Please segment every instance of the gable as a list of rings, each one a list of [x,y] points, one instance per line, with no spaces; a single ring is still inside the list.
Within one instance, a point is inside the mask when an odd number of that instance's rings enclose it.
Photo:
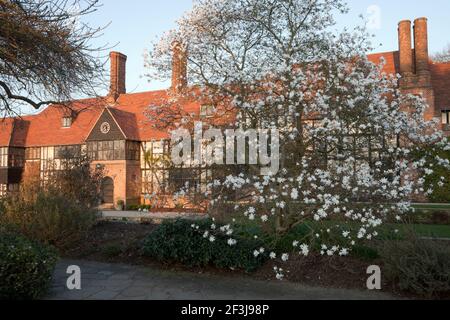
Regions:
[[[91,131],[86,141],[107,141],[122,140],[126,140],[126,137],[116,121],[109,110],[106,107]]]

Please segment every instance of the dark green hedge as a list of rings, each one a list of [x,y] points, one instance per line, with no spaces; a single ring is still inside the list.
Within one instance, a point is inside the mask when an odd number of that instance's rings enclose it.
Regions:
[[[0,232],[0,300],[28,300],[37,299],[43,296],[47,291],[50,284],[53,271],[57,260],[57,256],[55,251],[47,247],[30,241],[22,236],[4,232]]]
[[[217,236],[215,241],[211,242],[203,237],[203,232],[210,229],[212,222],[209,220],[205,220],[193,222],[186,220],[177,220],[175,221],[165,222],[150,234],[145,240],[143,244],[143,254],[163,262],[179,262],[187,266],[194,267],[200,267],[211,265],[221,268],[241,269],[250,272],[254,271],[262,265],[268,258],[267,252],[256,257],[252,253],[264,245],[261,241],[254,239],[247,239],[233,235],[232,238],[237,240],[237,244],[233,246],[229,246],[227,242],[230,237],[222,236]],[[193,223],[199,226],[199,231],[191,227]],[[222,225],[217,225],[218,229]]]

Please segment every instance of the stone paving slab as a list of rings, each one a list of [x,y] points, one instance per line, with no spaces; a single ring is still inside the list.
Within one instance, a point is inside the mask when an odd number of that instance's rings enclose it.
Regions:
[[[394,299],[394,297],[380,292],[310,287],[294,283],[274,281],[260,281],[240,276],[232,277],[225,277],[213,275],[168,271],[149,268],[124,265],[82,261],[63,260],[58,263],[55,272],[51,290],[47,298],[49,300],[183,300],[319,300],[357,300]],[[67,276],[66,271],[69,265],[78,265],[81,269],[81,290],[69,291],[66,286]]]
[[[191,219],[189,220],[201,219],[205,214],[195,213],[171,212],[150,212],[128,211],[121,211],[107,210],[101,212],[101,220],[110,221],[118,221],[139,222],[137,223],[146,222],[150,222],[158,224],[165,220],[170,220],[182,218],[183,219]]]

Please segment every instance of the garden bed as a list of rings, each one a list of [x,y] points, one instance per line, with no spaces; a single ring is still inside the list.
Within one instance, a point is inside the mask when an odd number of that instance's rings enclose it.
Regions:
[[[285,280],[312,286],[366,290],[366,283],[368,276],[365,272],[370,265],[384,265],[379,259],[370,259],[347,257],[328,257],[317,255],[311,255],[307,257],[294,256],[287,262],[269,260],[262,268],[253,273],[248,273],[217,268],[212,266],[202,267],[188,267],[180,263],[167,263],[155,261],[154,259],[142,256],[142,242],[157,226],[157,225],[114,222],[101,222],[90,231],[88,238],[75,248],[65,253],[65,258],[81,259],[91,261],[118,263],[147,266],[175,271],[185,271],[197,273],[206,273],[227,276],[238,274],[262,280],[275,280],[274,266],[278,266],[290,271],[285,274]],[[405,297],[403,293],[396,292],[392,284],[385,281],[383,285],[384,291]]]
[[[89,231],[86,239],[64,254],[67,257],[78,259],[107,262],[111,262],[139,264],[140,260],[140,242],[157,226],[152,224],[143,224],[119,222],[108,222],[100,222]]]

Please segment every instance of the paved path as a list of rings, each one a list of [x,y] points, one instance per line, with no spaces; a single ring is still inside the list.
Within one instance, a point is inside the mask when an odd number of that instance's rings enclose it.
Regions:
[[[125,220],[131,222],[147,222],[160,223],[164,220],[171,219],[183,218],[190,219],[197,219],[202,217],[202,214],[189,213],[177,212],[163,212],[159,213],[155,212],[124,211],[105,210],[107,211],[102,211],[102,219],[109,221],[121,221]]]
[[[272,281],[274,282],[259,281],[240,276],[230,277],[169,271],[140,267],[116,264],[109,264],[94,262],[62,260],[56,268],[52,288],[48,298],[54,300],[180,300],[188,299],[193,300],[252,300],[276,299],[291,300],[346,299],[393,299],[389,295],[378,292],[334,289],[316,288],[285,282]],[[82,289],[78,291],[69,291],[66,287],[67,276],[66,271],[69,265],[78,265],[81,269]]]

